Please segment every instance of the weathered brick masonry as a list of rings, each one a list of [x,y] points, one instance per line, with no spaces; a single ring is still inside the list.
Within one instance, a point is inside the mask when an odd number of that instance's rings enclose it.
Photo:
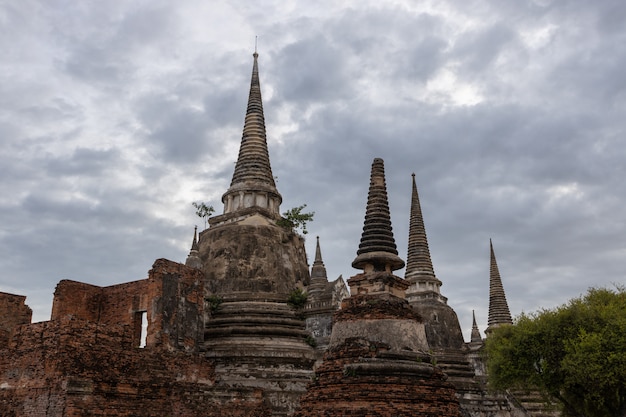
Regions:
[[[161,347],[139,349],[133,345],[132,328],[127,325],[100,324],[67,316],[62,319],[20,327],[14,334],[0,361],[2,388],[0,392],[0,416],[74,416],[97,415],[122,416],[158,416],[166,413],[183,416],[191,416],[204,405],[193,402],[194,396],[213,384],[213,366],[199,356],[179,351],[171,351]]]
[[[437,417],[459,417],[458,405],[454,398],[455,389],[452,385],[444,382],[445,377],[439,369],[422,360],[427,359],[417,355],[411,355],[410,359],[385,354],[389,347],[383,344],[371,343],[362,339],[347,339],[345,344],[328,352],[323,363],[316,372],[316,379],[302,399],[300,408],[293,417],[349,416],[394,417],[424,416]],[[392,367],[389,362],[395,362],[398,366]]]
[[[32,316],[32,310],[25,303],[25,296],[0,292],[0,349],[7,346],[10,335],[17,326],[30,323]]]
[[[396,417],[420,416],[459,417],[459,410],[453,385],[445,381],[446,377],[441,370],[430,363],[431,357],[425,352],[413,351],[399,352],[383,341],[374,341],[372,337],[354,337],[345,339],[343,343],[329,348],[322,364],[316,371],[315,380],[301,400],[301,407],[293,417],[349,416]],[[381,300],[374,296],[355,296],[345,300],[341,310],[335,314],[335,321],[342,322],[399,320],[422,321],[406,302],[398,300]]]
[[[139,347],[139,339],[141,332],[141,315],[146,312],[149,330],[146,342],[147,346],[166,346],[170,348],[182,348],[189,351],[198,349],[203,337],[204,309],[204,289],[203,274],[196,269],[160,258],[154,264],[147,279],[106,287],[99,287],[79,282],[64,280],[58,284],[54,296],[51,320],[57,320],[69,316],[96,323],[129,325],[133,330],[133,344]]]
[[[267,416],[261,393],[248,391],[223,393],[215,388],[215,366],[198,351],[203,329],[203,273],[184,265],[161,259],[155,262],[148,279],[104,288],[71,281],[61,281],[55,293],[52,321],[16,326],[6,348],[0,352],[0,416],[165,416]],[[146,347],[139,349],[136,312],[147,311],[149,319]]]

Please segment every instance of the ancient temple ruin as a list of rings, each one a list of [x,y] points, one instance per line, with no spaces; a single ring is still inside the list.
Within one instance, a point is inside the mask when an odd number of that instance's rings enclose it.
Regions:
[[[165,259],[156,259],[146,279],[105,287],[63,279],[56,287],[50,321],[32,324],[25,296],[0,293],[0,417],[9,416],[276,416],[408,416],[535,417],[547,415],[530,397],[488,393],[481,349],[484,343],[474,318],[470,342],[464,341],[457,315],[441,292],[442,281],[435,275],[414,175],[412,183],[408,256],[404,278],[393,274],[406,263],[399,257],[391,224],[383,159],[375,158],[370,170],[370,185],[361,242],[354,242],[356,256],[351,265],[362,271],[346,281],[340,276],[330,281],[323,260],[319,237],[310,270],[302,236],[280,222],[281,197],[272,174],[266,134],[257,55],[255,51],[248,101],[239,153],[230,186],[222,196],[223,212],[210,218],[208,229],[195,233],[185,265]],[[512,323],[492,244],[488,332],[495,327]],[[294,303],[294,295],[307,294],[304,302]]]
[[[421,316],[410,306],[404,295],[409,283],[392,272],[404,266],[404,261],[399,258],[392,230],[386,190],[383,160],[378,158],[372,164],[370,187],[362,237],[353,266],[364,271],[348,279],[351,296],[343,300],[341,308],[336,314],[329,345],[323,361],[316,371],[316,378],[301,401],[296,417],[306,417],[334,415],[357,416],[378,416],[414,415],[448,417],[460,415],[453,385],[449,383],[441,369],[433,365]]]

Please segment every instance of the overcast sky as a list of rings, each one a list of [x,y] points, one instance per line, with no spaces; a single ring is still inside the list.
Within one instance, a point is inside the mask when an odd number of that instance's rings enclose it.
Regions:
[[[65,278],[104,286],[145,278],[155,259],[186,260],[195,225],[203,226],[190,202],[203,200],[222,212],[221,196],[230,183],[241,137],[256,35],[271,164],[283,199],[282,211],[304,203],[316,214],[307,236],[307,253],[312,264],[316,234],[320,236],[324,261],[331,279],[351,276],[363,223],[371,163],[376,156],[384,159],[394,234],[401,257],[406,258],[411,176],[415,172],[435,271],[468,339],[472,308],[483,331],[488,312],[489,238],[493,243],[512,315],[557,306],[595,286],[624,285],[626,264],[626,4],[623,0],[399,1],[126,1],[0,0],[0,271],[0,291],[25,295],[37,321],[49,319],[55,284]]]

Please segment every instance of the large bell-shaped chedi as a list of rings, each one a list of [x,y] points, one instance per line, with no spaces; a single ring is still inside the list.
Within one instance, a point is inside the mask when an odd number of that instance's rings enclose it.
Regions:
[[[342,309],[336,312],[328,349],[321,364],[316,371],[316,378],[303,398],[294,417],[348,416],[416,416],[459,417],[459,410],[454,387],[446,381],[443,372],[432,364],[423,324],[419,316],[404,298],[408,282],[392,273],[404,266],[404,262],[398,255],[392,230],[385,181],[383,159],[376,158],[372,165],[370,186],[362,237],[353,267],[364,270],[348,280],[352,295],[342,301]]]
[[[290,294],[296,289],[307,285],[310,279],[303,238],[293,231],[277,225],[282,198],[276,187],[270,165],[257,63],[258,55],[255,51],[249,97],[239,154],[230,187],[223,196],[224,212],[209,219],[209,228],[199,234],[198,253],[205,276],[205,294],[209,315],[206,319],[204,348],[207,356],[215,360],[218,385],[226,398],[246,390],[255,395],[262,395],[275,416],[287,415],[294,409],[312,375],[312,368],[315,358],[314,349],[306,343],[305,322],[287,302]]]

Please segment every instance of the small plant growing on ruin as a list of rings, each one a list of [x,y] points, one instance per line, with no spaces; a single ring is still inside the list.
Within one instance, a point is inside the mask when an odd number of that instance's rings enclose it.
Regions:
[[[306,292],[299,288],[296,288],[289,294],[287,302],[289,305],[297,309],[302,309],[306,303],[308,297]]]
[[[217,295],[212,295],[206,298],[211,312],[213,312],[217,310],[223,301],[222,297],[221,297]]]
[[[205,224],[205,230],[207,226],[207,220],[210,215],[215,211],[212,205],[208,205],[201,201],[199,202],[194,202],[190,203],[196,208],[196,215],[203,219]]]
[[[306,335],[305,341],[308,345],[314,348],[317,347],[317,343],[315,338],[313,336],[309,335],[307,337]]]
[[[430,360],[431,365],[436,366],[437,366],[437,359],[433,351],[431,350],[429,350]]]
[[[303,235],[308,233],[306,226],[308,222],[313,221],[314,212],[303,213],[302,210],[307,207],[305,203],[303,205],[290,209],[283,213],[283,217],[276,222],[276,224],[282,227],[289,229],[301,229]]]
[[[417,354],[416,359],[417,362],[429,364],[436,366],[436,358],[435,360],[433,353],[432,355],[432,350],[431,353],[421,352]]]

